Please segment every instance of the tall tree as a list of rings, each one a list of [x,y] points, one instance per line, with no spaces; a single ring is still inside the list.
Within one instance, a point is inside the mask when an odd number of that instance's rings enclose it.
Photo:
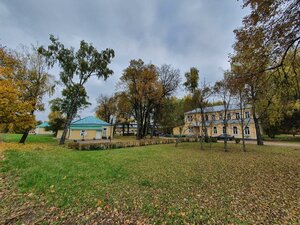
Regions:
[[[111,116],[115,116],[116,114],[117,108],[116,103],[116,99],[114,96],[100,95],[97,100],[98,105],[96,109],[96,116],[101,119],[109,123],[111,122],[110,120]]]
[[[204,82],[200,84],[199,70],[197,68],[193,67],[192,67],[189,72],[185,72],[186,82],[183,84],[192,95],[194,106],[198,108],[200,113],[201,138],[201,149],[203,149],[203,139],[207,142],[209,140],[205,115],[205,110],[208,105],[208,99],[211,95],[212,94],[211,87]],[[197,125],[199,125],[198,121],[196,121]],[[194,118],[197,119],[197,116]]]
[[[152,127],[151,138],[154,134],[156,128],[157,130],[157,125],[158,121],[161,116],[163,107],[166,109],[166,106],[164,107],[163,104],[168,103],[167,97],[168,98],[173,94],[174,94],[177,89],[179,85],[181,80],[180,76],[180,72],[179,70],[172,67],[171,65],[164,64],[161,66],[156,68],[157,70],[159,83],[161,84],[162,88],[162,94],[159,100],[158,98],[156,104],[154,107],[152,115],[153,125]]]
[[[47,65],[46,60],[44,56],[38,53],[36,46],[32,45],[31,47],[22,46],[21,52],[16,52],[17,57],[21,60],[24,67],[24,73],[22,78],[28,81],[23,94],[25,99],[31,102],[32,106],[31,115],[34,115],[35,111],[43,111],[44,109],[43,97],[47,94],[50,96],[54,93],[55,84],[54,77],[47,72]],[[25,142],[31,128],[33,127],[28,127],[24,132],[19,142],[20,143],[25,143]]]
[[[134,117],[137,122],[137,139],[144,138],[147,134],[149,130],[150,124],[150,116],[152,112],[158,101],[160,101],[163,92],[163,88],[161,84],[158,79],[158,74],[156,69],[153,64],[146,64],[140,59],[138,60],[131,60],[129,65],[124,71],[122,76],[120,80],[120,84],[123,88],[128,97],[128,99],[132,105]]]
[[[217,81],[214,86],[214,90],[218,95],[222,101],[224,110],[223,121],[223,127],[225,127],[225,131],[224,146],[224,151],[227,152],[227,140],[228,120],[228,112],[232,99],[232,94],[230,86],[231,84],[231,79],[230,81],[231,75],[229,71],[225,71],[224,73],[224,77],[221,81]]]
[[[74,118],[77,114],[79,109],[87,106],[87,99],[88,97],[84,86],[91,77],[102,78],[107,79],[114,72],[107,67],[111,62],[111,60],[114,56],[114,51],[111,49],[107,49],[99,52],[93,45],[81,40],[79,49],[75,52],[74,48],[67,48],[56,38],[52,35],[50,35],[51,43],[46,50],[42,45],[39,49],[39,53],[45,56],[49,66],[53,66],[57,61],[62,71],[60,73],[60,79],[65,88],[62,93],[63,97],[61,102],[67,119],[62,136],[60,140],[60,145],[64,144],[69,126]]]
[[[122,133],[124,136],[125,132],[125,125],[127,128],[127,132],[125,133],[129,134],[129,129],[130,123],[134,121],[133,116],[133,110],[132,105],[131,105],[129,96],[124,92],[120,92],[122,93],[116,93],[116,97],[115,95],[116,101],[116,106],[117,110],[116,115],[116,124],[118,125],[122,125]]]
[[[235,30],[236,37],[237,41],[236,44],[243,43],[243,50],[250,50],[248,55],[260,55],[266,57],[264,58],[270,62],[267,67],[261,67],[257,61],[256,65],[260,68],[259,72],[263,72],[269,70],[273,70],[284,66],[288,51],[297,51],[300,43],[300,13],[299,15],[300,7],[299,0],[273,0],[269,1],[251,0],[243,0],[243,6],[251,8],[250,14],[244,17],[243,22],[243,27]],[[258,39],[264,39],[263,44],[259,44],[260,40]],[[262,54],[267,50],[267,54]]]
[[[46,127],[47,130],[51,130],[54,134],[56,137],[58,130],[62,130],[66,121],[66,119],[60,111],[51,111],[48,116],[48,121],[49,127]]]
[[[28,84],[29,85],[29,80],[23,78],[24,73],[24,66],[20,60],[13,54],[4,47],[0,47],[0,130],[7,132],[8,131],[12,132],[29,129],[35,125],[35,117],[30,113],[33,109],[32,107],[33,105],[31,101],[24,97],[24,93]]]

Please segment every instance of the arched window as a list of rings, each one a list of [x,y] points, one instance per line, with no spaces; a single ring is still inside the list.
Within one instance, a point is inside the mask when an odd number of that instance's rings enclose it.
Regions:
[[[224,125],[223,130],[223,134],[227,133],[226,132],[226,127]]]
[[[238,134],[238,129],[235,125],[233,128],[233,134]]]
[[[217,127],[214,127],[213,130],[214,130],[214,134],[217,134]]]
[[[249,127],[245,127],[244,131],[245,135],[250,135],[250,131]]]

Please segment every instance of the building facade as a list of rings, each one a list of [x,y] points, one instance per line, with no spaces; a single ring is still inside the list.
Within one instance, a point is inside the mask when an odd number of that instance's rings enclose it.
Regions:
[[[110,124],[102,120],[92,116],[89,116],[76,121],[72,122],[68,130],[68,132],[66,138],[72,140],[78,140],[82,139],[89,140],[112,139],[113,137],[113,126]],[[57,134],[57,138],[60,138],[63,132],[63,130],[59,130]]]
[[[251,105],[246,106],[243,110],[240,110],[239,106],[235,105],[230,105],[226,113],[226,120],[225,117],[225,111],[223,105],[219,105],[217,106],[207,107],[204,113],[205,125],[207,130],[208,136],[216,137],[226,133],[237,138],[242,138],[242,133],[243,131],[246,139],[256,139],[256,133],[255,126],[252,113],[251,112]],[[177,127],[173,128],[173,134],[176,135],[197,136],[201,136],[203,131],[202,126],[200,109],[195,109],[185,113],[184,125]],[[227,119],[227,126],[224,125]],[[242,119],[244,125],[242,129]]]
[[[47,129],[49,126],[48,122],[46,121],[41,124],[37,125],[35,129],[33,129],[35,130],[29,133],[38,134],[52,134],[54,133],[50,130],[47,130]]]

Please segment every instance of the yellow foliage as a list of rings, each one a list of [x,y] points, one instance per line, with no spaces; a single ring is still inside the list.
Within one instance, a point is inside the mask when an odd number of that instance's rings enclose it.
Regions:
[[[31,114],[32,108],[33,110],[32,102],[23,100],[24,89],[26,86],[26,82],[23,80],[21,75],[22,67],[19,62],[15,59],[8,53],[2,48],[0,48],[0,130],[13,131],[17,129],[25,129],[33,127],[35,124],[35,117]]]

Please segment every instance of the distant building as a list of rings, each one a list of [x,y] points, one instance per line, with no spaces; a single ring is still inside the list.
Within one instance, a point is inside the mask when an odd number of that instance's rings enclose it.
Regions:
[[[47,130],[47,127],[49,127],[49,125],[47,121],[46,121],[41,124],[37,125],[33,133],[32,131],[31,133],[40,134],[52,134],[54,133],[50,130]]]
[[[68,130],[68,132],[66,138],[72,140],[77,140],[84,139],[88,140],[99,139],[108,139],[113,137],[113,133],[112,132],[113,126],[110,124],[102,120],[92,116],[89,116],[72,122]],[[57,138],[60,138],[63,132],[63,130],[59,130],[57,134]]]
[[[124,123],[125,124],[120,124],[116,125],[116,134],[121,135],[136,135],[137,133],[137,123],[135,122],[130,122],[126,124]]]
[[[249,104],[243,111],[243,115],[241,115],[241,111],[237,105],[230,105],[227,111],[227,127],[224,127],[224,117],[225,111],[223,105],[219,105],[217,106],[207,107],[205,110],[205,116],[204,114],[206,129],[207,127],[208,136],[216,137],[226,132],[227,134],[238,138],[242,138],[241,118],[245,119],[244,120],[244,130],[245,138],[250,139],[256,139],[256,132],[252,113],[251,112],[251,107]],[[201,122],[201,118],[200,109],[198,108],[191,111],[185,113],[184,120],[184,125],[176,127],[172,130],[174,135],[185,135],[189,136],[202,135]]]

